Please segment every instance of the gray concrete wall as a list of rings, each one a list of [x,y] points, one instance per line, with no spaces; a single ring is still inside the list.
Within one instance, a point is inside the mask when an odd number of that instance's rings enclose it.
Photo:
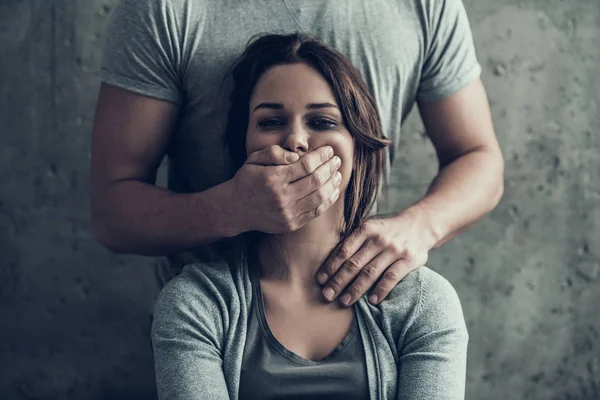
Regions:
[[[600,4],[598,0],[562,1],[526,1],[466,0],[498,135],[506,157],[506,194],[496,210],[460,237],[431,254],[429,264],[453,281],[462,299],[471,335],[467,399],[600,399],[600,115]],[[155,396],[149,334],[150,314],[157,291],[153,265],[159,261],[150,258],[112,255],[99,246],[91,235],[88,208],[88,171],[90,131],[98,85],[99,49],[108,14],[118,1],[1,0],[0,11],[0,399],[143,399]],[[405,206],[422,194],[435,171],[434,152],[415,113],[405,127],[404,149],[395,167],[394,207]]]

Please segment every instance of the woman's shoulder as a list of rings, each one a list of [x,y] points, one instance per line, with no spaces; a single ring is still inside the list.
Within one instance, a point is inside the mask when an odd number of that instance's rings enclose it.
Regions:
[[[391,321],[402,321],[402,325],[412,324],[418,320],[432,325],[446,324],[452,321],[460,321],[464,320],[462,309],[458,295],[452,284],[443,276],[426,266],[422,266],[409,273],[390,293],[380,304],[380,309],[382,313],[387,315]]]
[[[423,295],[427,295],[436,294],[443,297],[444,296],[454,297],[457,293],[451,283],[443,276],[437,272],[426,266],[421,266],[407,274],[392,290],[386,298],[389,301],[405,301],[407,296],[415,298],[415,300],[421,300]]]
[[[217,260],[208,262],[198,262],[185,265],[179,274],[173,278],[164,286],[158,297],[165,296],[172,296],[179,294],[192,296],[209,293],[215,290],[221,290],[226,289],[233,284],[233,279],[229,265],[225,260]]]
[[[239,307],[241,302],[240,296],[245,295],[247,285],[244,274],[246,269],[239,261],[235,262],[231,260],[219,259],[214,261],[194,263],[184,266],[180,274],[171,279],[161,290],[155,304],[155,317],[159,317],[163,314],[174,315],[176,310],[186,313],[191,312],[199,317],[207,317],[211,319],[220,318]]]

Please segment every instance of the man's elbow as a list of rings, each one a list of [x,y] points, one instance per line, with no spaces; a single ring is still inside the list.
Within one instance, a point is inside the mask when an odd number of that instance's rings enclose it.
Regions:
[[[119,245],[120,240],[116,239],[115,230],[111,228],[105,215],[92,207],[91,214],[91,222],[92,232],[98,242],[106,249],[114,253],[121,254],[125,253],[125,249]]]
[[[503,196],[504,192],[504,181],[503,174],[500,179],[498,187],[495,193],[495,197],[493,198],[492,205],[491,209],[493,210],[500,202]]]
[[[494,209],[500,202],[503,196],[504,192],[504,160],[502,155],[499,150],[494,157],[496,168],[495,167],[496,183],[496,188],[490,202],[491,204],[490,211]]]

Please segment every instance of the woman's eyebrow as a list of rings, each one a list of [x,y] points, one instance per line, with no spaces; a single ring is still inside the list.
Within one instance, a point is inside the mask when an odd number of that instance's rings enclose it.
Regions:
[[[253,110],[253,112],[260,108],[275,109],[282,109],[284,108],[283,104],[279,103],[260,103],[260,104],[256,106]]]
[[[258,104],[253,110],[253,112],[260,108],[273,109],[282,109],[284,108],[283,104],[279,103],[270,103],[265,102]],[[332,108],[338,108],[337,106],[331,103],[325,102],[323,103],[311,103],[307,104],[306,109],[311,109]]]
[[[337,106],[331,103],[326,102],[324,103],[311,103],[306,106],[307,109],[313,109],[328,108],[332,107],[334,108],[338,108]]]

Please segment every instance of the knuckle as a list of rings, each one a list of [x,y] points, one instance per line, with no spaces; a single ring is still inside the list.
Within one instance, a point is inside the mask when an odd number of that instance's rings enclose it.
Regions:
[[[278,151],[278,146],[276,145],[271,145],[268,149],[268,153],[270,157],[275,158],[276,158],[279,152]]]
[[[329,163],[329,174],[332,178],[333,177],[338,169],[338,168],[333,161]]]
[[[325,272],[328,276],[332,276],[336,271],[334,268],[333,264],[330,262],[323,266],[323,272]]]
[[[319,205],[324,203],[328,196],[327,195],[327,190],[324,188],[318,189],[320,190],[315,191],[315,195],[314,200],[316,205]]]
[[[351,250],[349,245],[346,243],[344,243],[340,248],[338,257],[341,258],[345,259],[349,257],[350,255]]]
[[[388,269],[385,274],[384,276],[386,280],[393,282],[397,282],[400,280],[401,276],[400,272],[398,270],[394,269]]]
[[[312,170],[312,166],[308,157],[302,157],[300,161],[301,168],[303,169],[305,173],[309,174],[313,172]]]
[[[313,183],[316,187],[320,187],[324,184],[325,180],[322,174],[318,173],[319,172],[315,172],[311,175]]]
[[[344,267],[345,269],[354,274],[358,272],[360,269],[360,265],[356,260],[351,258],[352,259],[349,259],[345,262]]]
[[[396,243],[394,242],[390,243],[389,243],[387,247],[392,254],[397,257],[400,257],[404,252],[404,248]]]
[[[368,264],[362,271],[362,275],[364,275],[367,279],[372,280],[376,279],[378,275],[378,271],[375,265],[371,264]]]
[[[312,214],[316,217],[323,214],[325,211],[325,205],[322,203],[314,203],[312,207],[313,212]]]
[[[405,259],[412,261],[419,259],[419,255],[418,254],[414,249],[408,248],[406,249],[405,249],[403,253]]]
[[[307,213],[310,215],[312,219],[317,218],[322,213],[320,209],[321,208],[319,205],[318,207],[314,207]]]
[[[386,237],[380,233],[376,233],[371,236],[371,240],[376,246],[381,247],[386,247],[390,244]]]
[[[314,211],[315,218],[319,216],[323,213],[324,209],[323,205],[318,205]]]
[[[340,291],[344,284],[344,282],[338,277],[333,277],[329,282],[328,286],[330,286],[336,293]]]
[[[352,298],[358,298],[359,296],[363,291],[363,290],[359,284],[355,283],[351,285],[347,291],[347,293],[351,295]]]
[[[393,283],[388,283],[384,281],[382,281],[376,285],[374,289],[374,292],[378,294],[380,300],[384,297],[388,295],[394,287],[395,285],[391,284]]]
[[[303,201],[298,202],[298,206],[308,215],[313,215],[315,210],[318,206],[319,204],[318,202],[314,200],[314,194],[311,194],[308,198],[304,199],[301,200]]]
[[[313,187],[318,187],[322,184],[320,184],[319,176],[316,174],[312,174],[310,178],[312,188]]]
[[[371,221],[366,221],[359,226],[360,232],[366,234],[370,234],[374,233],[374,231],[371,223],[369,222]]]

